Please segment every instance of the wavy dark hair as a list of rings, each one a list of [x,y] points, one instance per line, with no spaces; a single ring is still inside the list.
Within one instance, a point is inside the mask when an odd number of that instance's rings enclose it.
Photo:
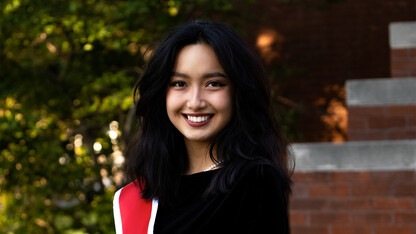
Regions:
[[[287,142],[281,134],[271,108],[270,87],[266,74],[260,62],[252,53],[232,28],[222,23],[199,21],[194,21],[173,30],[157,47],[150,58],[143,75],[135,87],[136,106],[136,116],[139,121],[139,130],[129,145],[127,153],[126,169],[129,179],[134,180],[141,188],[143,198],[148,199],[158,198],[161,202],[166,201],[175,196],[180,176],[184,174],[188,167],[188,159],[183,136],[173,125],[169,120],[166,109],[166,93],[178,52],[185,46],[201,43],[206,43],[212,47],[221,65],[234,87],[234,112],[232,118],[226,127],[219,132],[212,141],[209,150],[211,159],[221,161],[222,169],[217,172],[205,194],[212,194],[227,191],[236,179],[239,170],[252,161],[260,161],[274,166],[281,177],[283,191],[290,193],[290,179],[287,168]]]

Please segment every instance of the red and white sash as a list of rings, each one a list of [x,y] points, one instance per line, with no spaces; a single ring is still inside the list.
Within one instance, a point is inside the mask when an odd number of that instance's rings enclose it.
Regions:
[[[130,183],[116,192],[113,202],[113,206],[115,225],[117,234],[153,234],[153,229],[157,211],[158,206],[158,202],[155,198],[150,202],[140,197],[140,189],[132,183]]]

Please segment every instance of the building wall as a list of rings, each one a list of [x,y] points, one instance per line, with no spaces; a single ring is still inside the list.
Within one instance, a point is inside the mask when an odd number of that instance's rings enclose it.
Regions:
[[[349,140],[361,141],[362,140],[387,140],[410,139],[416,139],[416,104],[412,105],[386,106],[368,106],[352,107],[348,108],[348,113],[349,117],[348,124],[348,136]]]
[[[403,234],[416,234],[416,140],[395,140],[393,141],[363,141],[339,143],[310,143],[294,144],[292,151],[296,166],[293,176],[293,195],[290,201],[290,218],[292,234]]]
[[[390,64],[391,76],[395,78],[408,77],[416,77],[416,22],[394,22],[396,23],[391,23],[389,28],[390,34],[389,38],[391,51],[390,54],[391,61]]]
[[[416,75],[416,56],[416,21],[410,21],[406,22],[394,22],[389,24],[389,42],[391,54],[391,71],[392,75],[397,75],[391,78],[379,79],[350,80],[346,82],[346,89],[348,120],[348,140],[354,141],[371,140],[381,140],[416,139]]]
[[[297,104],[301,111],[300,130],[304,138],[297,141],[306,142],[333,141],[347,141],[347,112],[345,102],[345,83],[346,79],[381,78],[390,77],[391,59],[395,61],[401,58],[390,54],[389,39],[389,23],[399,21],[416,21],[416,4],[414,0],[342,0],[332,3],[322,0],[309,0],[292,3],[282,3],[272,0],[255,1],[255,6],[247,10],[241,7],[241,16],[245,17],[247,37],[251,45],[255,47],[277,79],[286,80],[278,86],[279,94]],[[276,67],[285,66],[276,72]]]
[[[387,78],[383,79],[373,79],[353,80],[347,81],[346,85],[348,118],[348,139],[351,141],[376,140],[416,139],[416,77],[407,77],[398,79]]]
[[[416,2],[412,0],[342,0],[336,1],[310,0],[287,3],[271,0],[255,1],[255,6],[241,14],[247,17],[245,30],[250,43],[256,49],[274,78],[278,80],[277,92],[302,111],[300,129],[304,138],[297,141],[310,143],[295,143],[292,150],[295,162],[293,193],[290,203],[291,234],[416,234],[416,130],[415,126],[416,94],[411,85],[416,84],[414,73],[415,52],[412,46],[402,46],[410,40],[400,40],[400,29],[391,35],[391,23],[416,21]],[[342,143],[316,143],[324,141],[347,141]],[[375,95],[366,99],[368,93]],[[400,80],[390,84],[390,80]]]
[[[405,77],[416,77],[416,48],[399,48],[397,49],[392,49],[390,57],[391,61],[391,65],[390,65],[392,77],[396,78]]]
[[[346,171],[324,172],[296,172],[293,177],[294,183],[294,190],[290,205],[290,216],[292,234],[387,234],[395,233],[406,234],[416,234],[416,172],[412,170],[400,170],[396,171]]]

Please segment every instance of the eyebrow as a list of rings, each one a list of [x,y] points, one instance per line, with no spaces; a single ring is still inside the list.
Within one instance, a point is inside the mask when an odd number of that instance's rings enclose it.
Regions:
[[[224,74],[220,72],[212,72],[210,73],[206,73],[203,75],[203,79],[204,78],[221,77],[229,79],[228,78],[225,74]],[[189,75],[182,73],[174,71],[173,73],[172,71],[172,76],[180,77],[185,78],[189,78]]]

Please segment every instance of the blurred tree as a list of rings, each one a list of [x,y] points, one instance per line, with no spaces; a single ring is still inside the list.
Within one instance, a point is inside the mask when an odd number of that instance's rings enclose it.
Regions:
[[[132,87],[142,71],[145,51],[152,42],[157,41],[169,29],[194,17],[204,18],[221,13],[230,17],[233,10],[232,4],[227,0],[198,0],[194,1],[178,0],[73,0],[69,1],[47,0],[2,0],[0,4],[0,233],[113,233],[112,200],[115,190],[122,185],[121,168],[123,161],[122,152],[132,124]]]

